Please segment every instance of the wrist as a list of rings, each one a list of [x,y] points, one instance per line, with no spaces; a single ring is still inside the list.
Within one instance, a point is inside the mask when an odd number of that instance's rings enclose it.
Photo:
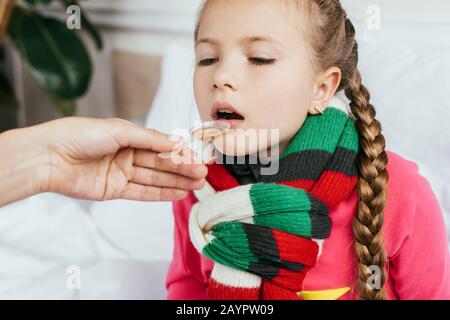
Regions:
[[[21,149],[25,156],[23,158],[21,162],[23,166],[23,170],[28,172],[32,180],[32,184],[34,193],[39,193],[51,191],[49,187],[50,186],[52,162],[52,150],[47,142],[52,138],[45,128],[45,124],[41,125],[20,129],[24,131],[18,133],[22,135],[20,141],[27,139],[27,141],[23,145],[28,147]]]
[[[2,195],[0,195],[0,205],[4,202],[12,202],[39,193],[49,191],[51,160],[50,150],[45,142],[45,138],[40,130],[36,130],[34,126],[29,128],[15,129],[0,134],[0,171]]]

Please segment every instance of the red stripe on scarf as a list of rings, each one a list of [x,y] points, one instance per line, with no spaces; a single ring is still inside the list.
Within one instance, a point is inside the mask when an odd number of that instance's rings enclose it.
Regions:
[[[220,283],[216,281],[212,278],[210,278],[207,291],[207,300],[260,300],[260,288],[243,288],[227,286]]]
[[[264,280],[264,284],[267,290],[263,290],[264,298],[269,300],[274,299],[290,299],[299,300],[300,298],[296,293],[302,290],[303,281],[308,271],[315,266],[319,248],[315,241],[299,236],[290,234],[277,230],[273,230],[273,233],[278,246],[279,256],[280,260],[298,263],[300,263],[304,266],[302,271],[295,271],[282,268],[278,269],[278,275],[272,279],[270,285],[266,285],[267,280]]]
[[[309,191],[314,185],[315,181],[313,180],[305,180],[299,179],[301,180],[284,181],[277,183],[279,184],[288,186],[300,189],[304,189],[305,191]]]
[[[234,188],[240,186],[239,182],[234,178],[222,164],[213,163],[207,165],[208,171],[208,175],[206,179],[209,184],[218,192]]]
[[[319,249],[318,245],[315,241],[299,236],[273,229],[272,232],[276,241],[278,247],[279,255],[279,259],[292,262],[300,263],[308,267],[314,267],[316,262],[316,258],[318,254]]]
[[[348,176],[342,173],[326,170],[322,175],[316,183],[310,193],[318,199],[324,203],[330,208],[334,208],[351,194],[356,184],[358,177],[353,176],[353,177]]]
[[[262,284],[262,290],[263,300],[303,300],[295,291],[287,290],[268,281],[264,280]],[[298,273],[298,276],[302,278],[301,280],[303,283],[304,275],[305,274],[299,275]]]
[[[305,267],[302,272],[298,272],[285,269],[280,269],[279,274],[271,280],[272,285],[276,285],[282,290],[288,291],[299,292],[302,290],[303,282],[305,278],[307,273],[311,268]],[[264,280],[267,281],[269,280]]]
[[[280,184],[296,188],[303,189],[320,200],[330,208],[333,208],[347,198],[353,191],[357,181],[358,177],[351,177],[339,172],[329,171],[327,169],[317,181],[311,180],[295,180],[278,182]],[[334,186],[331,189],[330,186]]]

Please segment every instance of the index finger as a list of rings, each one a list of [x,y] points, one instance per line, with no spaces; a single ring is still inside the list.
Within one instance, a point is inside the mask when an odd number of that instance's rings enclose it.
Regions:
[[[177,145],[178,142],[173,140],[169,140],[169,136],[163,133],[153,129],[142,128],[128,121],[122,120],[113,119],[113,121],[118,121],[121,130],[115,131],[115,137],[122,147],[130,147],[140,149],[147,149],[159,152],[164,152],[171,151],[173,147]]]

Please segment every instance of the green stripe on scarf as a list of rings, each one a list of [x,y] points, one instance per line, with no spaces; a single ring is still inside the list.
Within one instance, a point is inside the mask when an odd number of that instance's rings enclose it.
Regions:
[[[348,123],[349,117],[343,112],[335,108],[328,108],[326,111],[326,117],[310,117],[305,122],[302,128],[293,139],[280,157],[281,159],[291,154],[298,153],[305,150],[321,150],[326,151],[329,153],[333,153],[341,137],[334,134],[337,132],[342,132]],[[321,138],[317,139],[318,134]]]
[[[261,183],[252,185],[250,192],[250,198],[255,214],[253,218],[255,224],[268,227],[272,227],[278,230],[310,238],[312,233],[311,230],[311,221],[310,217],[311,205],[310,200],[305,190],[301,189],[297,189],[287,186],[272,184],[264,184]],[[283,199],[282,203],[278,199]]]
[[[215,239],[210,243],[205,246],[202,253],[207,257],[224,265],[236,268],[246,272],[250,264],[260,261],[250,250],[248,240],[242,223],[232,222],[225,222],[219,224],[214,227],[213,232]]]
[[[359,142],[357,130],[352,120],[348,119],[341,138],[338,144],[338,148],[339,147],[353,151],[356,155],[359,151]]]

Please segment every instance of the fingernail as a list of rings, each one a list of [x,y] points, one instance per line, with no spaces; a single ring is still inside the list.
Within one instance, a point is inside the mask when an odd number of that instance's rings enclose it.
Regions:
[[[201,179],[200,182],[201,180],[201,184],[199,188],[200,189],[204,188],[206,183],[206,179]]]
[[[180,142],[184,140],[184,137],[177,135],[169,135],[168,140],[172,142]]]
[[[199,176],[206,177],[208,173],[208,168],[205,166],[204,165],[200,166],[197,170],[197,173]]]

